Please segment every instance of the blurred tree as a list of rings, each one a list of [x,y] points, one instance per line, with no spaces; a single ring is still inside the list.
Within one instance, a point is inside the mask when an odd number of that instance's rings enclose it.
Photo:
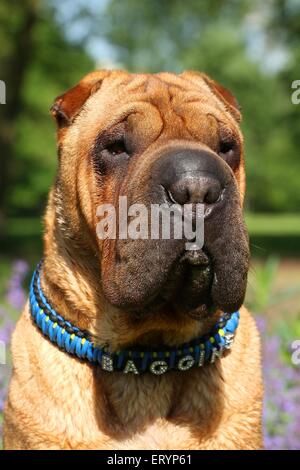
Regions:
[[[33,30],[37,20],[37,9],[38,1],[34,0],[27,0],[22,3],[14,1],[1,2],[0,9],[0,41],[2,45],[0,54],[1,70],[1,78],[6,84],[6,105],[1,107],[0,124],[0,163],[1,167],[0,178],[0,224],[3,217],[4,205],[6,202],[7,183],[11,175],[10,169],[14,161],[14,155],[13,148],[16,136],[16,120],[22,108],[22,88],[24,84],[25,75],[31,59],[30,52],[31,54]]]
[[[294,208],[299,211],[300,204],[300,186],[299,182],[300,166],[299,150],[300,132],[300,104],[292,104],[291,99],[293,82],[300,79],[300,2],[297,0],[271,0],[269,8],[268,20],[266,26],[266,31],[268,43],[270,48],[278,45],[286,52],[287,58],[285,66],[279,72],[276,77],[284,93],[284,97],[279,118],[279,126],[284,134],[284,138],[279,143],[279,135],[274,134],[274,140],[278,142],[278,147],[281,151],[281,159],[276,161],[278,178],[277,179],[282,194],[281,199],[282,205],[286,211]],[[279,194],[274,187],[274,197],[278,198]]]
[[[0,9],[0,40],[1,44],[0,61],[1,65],[0,78],[6,82],[7,96],[7,104],[0,107],[0,176],[0,215],[3,220],[4,212],[8,215],[32,215],[39,214],[44,203],[56,166],[54,128],[49,112],[53,99],[75,83],[86,73],[95,67],[92,60],[81,45],[70,43],[64,35],[63,26],[56,21],[54,9],[47,3],[37,0],[25,0],[21,2],[14,0],[1,0]]]

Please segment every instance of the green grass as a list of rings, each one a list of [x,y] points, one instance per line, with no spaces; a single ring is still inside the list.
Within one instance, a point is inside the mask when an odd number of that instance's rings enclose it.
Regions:
[[[262,236],[260,235],[269,236],[300,236],[300,214],[254,214],[248,213],[245,217],[246,222],[249,232],[250,236]]]

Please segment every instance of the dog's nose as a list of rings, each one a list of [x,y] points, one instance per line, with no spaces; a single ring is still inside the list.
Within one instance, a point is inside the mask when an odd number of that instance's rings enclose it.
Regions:
[[[187,175],[176,181],[167,189],[169,196],[172,201],[181,205],[192,203],[199,203],[212,204],[218,201],[220,197],[222,188],[220,182],[216,178],[206,175],[200,175],[198,176],[193,176]]]
[[[160,156],[153,169],[152,177],[155,182],[162,185],[170,198],[173,202],[182,205],[190,203],[197,203],[214,204],[220,199],[222,191],[230,174],[221,158],[209,150],[179,149]]]

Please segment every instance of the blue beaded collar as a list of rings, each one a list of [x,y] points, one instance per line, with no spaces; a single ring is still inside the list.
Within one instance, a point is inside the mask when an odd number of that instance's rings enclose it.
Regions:
[[[184,371],[194,367],[200,367],[207,363],[212,363],[218,358],[222,357],[225,350],[230,349],[239,321],[240,313],[236,312],[229,314],[224,314],[209,333],[201,337],[179,346],[175,349],[166,348],[160,351],[151,350],[145,351],[136,350],[132,351],[127,350],[110,353],[107,347],[96,347],[91,340],[91,336],[88,332],[81,330],[67,321],[52,308],[42,291],[40,283],[40,264],[33,275],[30,287],[30,309],[33,320],[42,332],[46,336],[61,349],[72,355],[96,365],[109,372],[118,371],[126,373],[140,374],[146,372],[150,372],[156,375],[161,375],[172,369]]]

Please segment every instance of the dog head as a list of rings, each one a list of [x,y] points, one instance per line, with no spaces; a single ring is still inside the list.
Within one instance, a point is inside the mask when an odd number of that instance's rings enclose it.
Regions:
[[[218,310],[232,312],[240,307],[245,296],[249,258],[248,240],[242,217],[242,209],[245,187],[243,151],[243,139],[239,128],[240,114],[237,104],[232,94],[202,73],[186,72],[180,75],[161,73],[156,75],[132,74],[120,71],[99,71],[87,75],[78,85],[56,99],[52,109],[58,128],[59,168],[55,191],[57,216],[63,236],[79,246],[86,245],[99,262],[99,284],[108,303],[131,317],[148,318],[153,314],[168,312],[170,319],[178,316],[207,317]],[[178,206],[202,204],[204,211],[204,243],[201,249],[187,250],[185,238],[120,237],[118,229],[115,238],[100,239],[96,234],[98,206],[108,204],[116,208],[117,229],[120,224],[120,197],[126,197],[127,207],[137,203],[149,210],[154,205]],[[151,231],[151,217],[147,215],[148,227]]]

